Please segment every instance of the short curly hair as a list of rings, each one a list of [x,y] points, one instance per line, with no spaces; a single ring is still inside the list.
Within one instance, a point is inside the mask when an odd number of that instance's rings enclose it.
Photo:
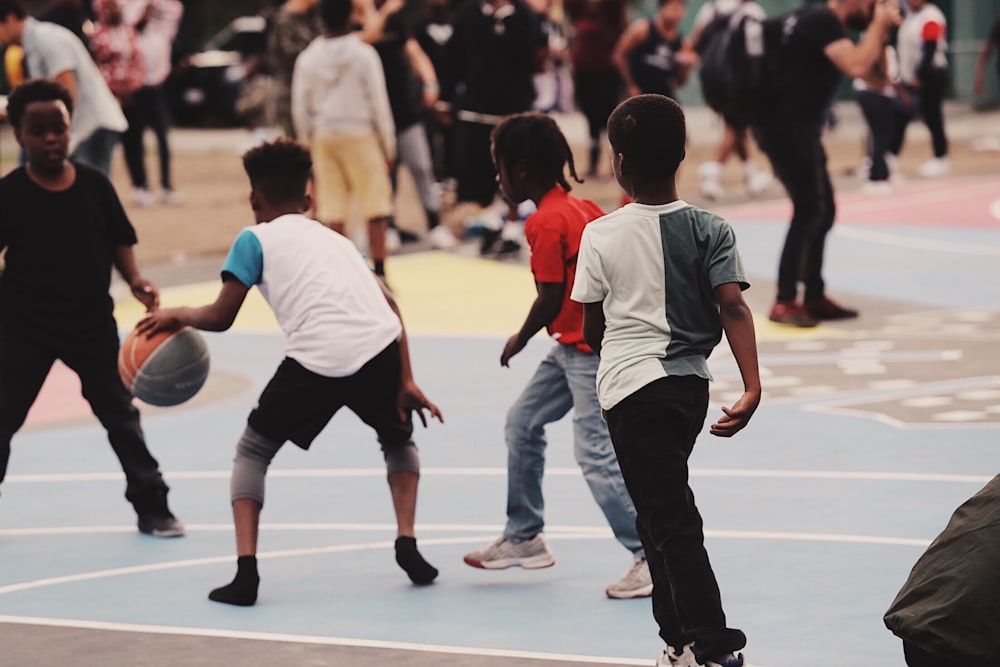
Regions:
[[[654,94],[643,94],[625,100],[612,112],[607,125],[609,141],[614,151],[623,155],[638,171],[643,179],[659,179],[672,177],[685,157],[686,125],[684,114],[679,104],[666,96]]]
[[[31,79],[19,85],[13,90],[8,98],[7,114],[10,125],[15,128],[20,127],[26,108],[31,103],[43,101],[62,101],[71,115],[73,111],[73,99],[68,90],[58,82],[47,79]]]
[[[274,203],[291,201],[305,196],[311,175],[312,165],[311,153],[305,145],[285,136],[272,141],[261,144],[247,151],[242,157],[244,168],[254,190],[258,191],[270,202]]]

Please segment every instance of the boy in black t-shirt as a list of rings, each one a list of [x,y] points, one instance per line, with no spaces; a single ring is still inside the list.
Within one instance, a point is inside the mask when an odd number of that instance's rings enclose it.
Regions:
[[[83,394],[106,431],[127,478],[126,498],[135,506],[139,531],[163,538],[183,535],[184,528],[168,509],[166,498],[168,489],[143,437],[138,413],[117,371],[119,339],[109,290],[112,266],[116,267],[136,298],[152,311],[158,307],[158,290],[138,272],[132,248],[136,235],[109,180],[100,172],[67,159],[73,103],[69,92],[58,83],[40,79],[23,83],[9,97],[8,116],[17,140],[26,153],[28,163],[0,179],[0,250],[6,249],[6,267],[0,279],[0,483],[6,474],[12,436],[20,429],[56,358],[79,375]]]

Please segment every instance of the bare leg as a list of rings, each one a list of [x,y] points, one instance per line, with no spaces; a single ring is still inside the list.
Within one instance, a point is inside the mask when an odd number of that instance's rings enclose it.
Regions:
[[[417,550],[414,534],[415,512],[419,473],[407,471],[401,471],[389,475],[388,480],[397,522],[397,538],[395,543],[396,561],[414,583],[420,585],[431,584],[438,574],[438,570],[429,564]]]
[[[415,515],[417,491],[419,479],[419,474],[408,471],[401,471],[389,475],[388,480],[397,522],[397,537],[415,537]]]
[[[243,499],[233,500],[233,512],[237,545],[237,562],[238,570],[236,576],[231,583],[210,592],[209,599],[218,602],[240,606],[250,606],[256,603],[259,584],[259,575],[257,569],[256,555],[261,503],[254,499]]]
[[[390,218],[386,217],[373,218],[368,220],[368,237],[370,254],[374,267],[376,275],[384,278],[384,264],[387,256],[386,243],[386,232]]]
[[[259,520],[262,505],[255,499],[245,498],[234,500],[232,504],[237,546],[237,556],[255,556],[257,551]]]

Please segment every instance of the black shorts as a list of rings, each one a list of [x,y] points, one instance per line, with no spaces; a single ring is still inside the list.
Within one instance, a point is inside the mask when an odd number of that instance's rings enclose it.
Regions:
[[[308,370],[292,358],[285,358],[264,390],[248,419],[249,426],[266,438],[283,443],[289,440],[306,450],[339,409],[345,406],[352,410],[362,421],[374,429],[383,448],[403,445],[411,440],[413,428],[409,415],[405,421],[400,418],[396,406],[401,379],[401,361],[399,343],[394,341],[353,375],[345,377],[327,377]]]

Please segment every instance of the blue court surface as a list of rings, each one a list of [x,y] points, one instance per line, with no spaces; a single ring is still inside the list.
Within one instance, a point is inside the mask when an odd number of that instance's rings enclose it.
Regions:
[[[260,543],[261,598],[251,609],[209,603],[207,591],[230,580],[235,569],[227,480],[234,447],[254,400],[282,356],[282,338],[257,297],[249,303],[234,331],[207,335],[213,368],[205,389],[187,405],[169,409],[143,408],[145,433],[171,487],[171,508],[188,525],[186,538],[160,541],[137,534],[119,469],[101,429],[76,394],[71,374],[57,367],[26,429],[15,438],[9,474],[0,498],[0,665],[652,665],[661,648],[647,600],[607,600],[603,588],[626,571],[631,557],[613,538],[572,459],[568,419],[552,426],[545,488],[548,537],[557,565],[546,570],[479,571],[463,564],[462,555],[495,539],[504,523],[506,452],[502,437],[505,412],[551,343],[538,336],[507,370],[497,363],[505,339],[519,326],[534,291],[526,266],[432,252],[393,257],[390,271],[410,334],[416,379],[447,420],[416,432],[424,467],[418,509],[418,544],[442,575],[432,587],[414,588],[393,561],[394,522],[379,449],[371,432],[349,413],[340,413],[307,453],[290,446],[280,452],[269,476]],[[882,625],[882,615],[925,545],[943,528],[953,510],[1000,470],[1000,288],[995,277],[1000,250],[1000,189],[995,178],[955,178],[933,184],[911,183],[889,198],[840,197],[840,220],[828,244],[826,273],[832,297],[861,308],[859,320],[808,330],[782,328],[765,320],[788,208],[787,202],[750,204],[722,211],[734,222],[752,287],[747,296],[757,316],[765,398],[747,429],[729,441],[702,435],[692,459],[692,485],[705,519],[708,550],[718,575],[730,624],[746,630],[748,663],[767,667],[903,665],[900,643]],[[742,389],[735,364],[724,343],[711,360],[715,378],[710,422]],[[215,296],[215,283],[164,289],[164,305],[199,304]],[[123,304],[118,314],[124,331],[139,317],[134,305]]]

